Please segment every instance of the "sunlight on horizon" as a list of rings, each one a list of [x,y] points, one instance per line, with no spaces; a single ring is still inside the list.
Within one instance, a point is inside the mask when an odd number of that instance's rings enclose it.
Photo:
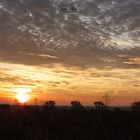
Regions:
[[[16,99],[21,103],[26,103],[30,98],[29,94],[27,93],[31,92],[31,89],[25,88],[18,88],[20,89],[15,89],[16,95]]]
[[[1,97],[1,102],[7,102],[12,103],[15,99],[16,94],[19,93],[23,94],[28,93],[30,98],[28,101],[29,104],[33,104],[36,97],[38,100],[43,101],[47,99],[51,100],[55,100],[59,104],[68,104],[72,100],[79,100],[84,103],[82,104],[91,105],[94,100],[100,99],[103,95],[108,94],[114,99],[111,103],[113,105],[126,105],[130,104],[131,100],[140,99],[139,90],[139,82],[140,78],[138,77],[139,73],[139,69],[107,69],[109,70],[103,69],[91,68],[85,69],[81,69],[76,67],[68,68],[61,65],[54,65],[53,67],[37,66],[29,66],[18,64],[14,64],[14,68],[11,63],[0,63],[1,69],[0,68],[1,77],[5,79],[0,81],[1,89],[0,87]],[[78,72],[78,77],[77,75]]]

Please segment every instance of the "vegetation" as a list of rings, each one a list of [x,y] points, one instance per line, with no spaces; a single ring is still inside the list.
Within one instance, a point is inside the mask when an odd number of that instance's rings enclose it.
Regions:
[[[107,106],[101,101],[96,101],[95,103],[94,101],[95,109],[98,110],[103,110],[108,108],[108,106]]]
[[[46,101],[44,105],[44,109],[48,111],[52,111],[56,109],[56,108],[55,104],[56,105],[55,101]]]
[[[137,103],[132,103],[132,110],[124,110],[117,108],[113,109],[109,109],[102,101],[95,102],[95,107],[88,109],[83,106],[79,101],[71,101],[71,107],[67,108],[61,108],[57,107],[55,101],[48,101],[42,106],[28,106],[26,105],[22,106],[18,106],[0,105],[0,140],[140,140],[140,111],[136,110]]]
[[[132,103],[132,109],[135,110],[140,111],[140,101]]]

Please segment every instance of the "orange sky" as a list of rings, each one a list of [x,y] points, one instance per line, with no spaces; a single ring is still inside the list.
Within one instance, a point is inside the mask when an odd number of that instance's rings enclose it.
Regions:
[[[106,94],[110,96],[110,105],[130,105],[132,102],[140,100],[140,19],[140,4],[139,0],[126,0],[122,1],[114,0],[17,0],[6,0],[8,1],[1,0],[0,3],[0,103],[14,103],[16,95],[18,94],[19,89],[27,90],[30,97],[29,104],[33,103],[36,97],[41,105],[45,100],[55,100],[58,105],[69,105],[71,100],[80,100],[83,105],[92,105],[95,100],[103,100],[102,97]]]
[[[128,105],[132,102],[140,99],[140,94],[139,96],[140,89],[137,84],[140,80],[139,73],[139,69],[119,69],[101,70],[92,68],[90,69],[81,69],[77,67],[66,68],[58,64],[51,68],[42,66],[28,66],[19,64],[1,63],[0,64],[1,67],[0,72],[1,79],[0,84],[0,90],[1,102],[5,102],[14,103],[15,99],[17,93],[16,90],[21,89],[29,89],[30,91],[29,93],[30,99],[27,103],[34,103],[34,99],[37,98],[39,103],[43,103],[46,100],[55,100],[57,104],[62,105],[67,105],[73,100],[79,100],[85,105],[92,105],[93,102],[97,100],[103,100],[103,96],[106,94],[110,95],[111,105]]]

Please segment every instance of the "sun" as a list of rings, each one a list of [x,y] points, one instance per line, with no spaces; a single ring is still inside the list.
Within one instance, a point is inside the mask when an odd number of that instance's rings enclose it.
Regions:
[[[29,97],[30,96],[26,93],[19,93],[16,95],[16,99],[21,103],[24,103],[28,101]]]
[[[16,99],[21,103],[25,103],[29,100],[29,96],[28,92],[32,91],[29,89],[23,88],[19,88],[21,89],[17,89],[14,91],[18,94],[16,94]]]

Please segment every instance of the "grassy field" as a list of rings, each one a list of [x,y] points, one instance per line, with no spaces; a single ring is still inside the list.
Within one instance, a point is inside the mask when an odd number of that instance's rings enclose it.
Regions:
[[[118,109],[110,110],[108,109],[96,110],[81,108],[50,108],[30,106],[8,106],[4,107],[1,107],[0,112],[0,140],[140,140],[140,111],[122,110]]]

